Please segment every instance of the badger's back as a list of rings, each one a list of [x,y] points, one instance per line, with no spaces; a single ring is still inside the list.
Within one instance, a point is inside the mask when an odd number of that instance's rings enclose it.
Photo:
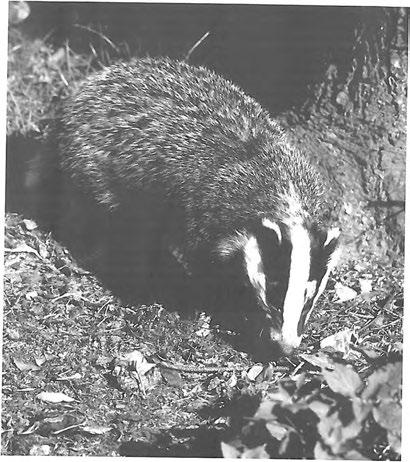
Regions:
[[[60,152],[63,168],[81,188],[94,196],[96,200],[110,208],[116,208],[127,195],[143,190],[164,195],[164,199],[183,207],[190,244],[211,239],[244,225],[255,217],[268,214],[271,218],[280,219],[297,212],[310,216],[316,216],[321,206],[321,186],[318,177],[301,154],[292,147],[282,129],[257,102],[243,93],[238,87],[207,69],[165,59],[142,59],[126,64],[117,64],[88,78],[64,106],[59,134]]]

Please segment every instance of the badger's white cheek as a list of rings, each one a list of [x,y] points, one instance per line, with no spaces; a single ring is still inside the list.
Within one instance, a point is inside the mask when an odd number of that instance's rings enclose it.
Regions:
[[[244,253],[246,269],[249,279],[252,285],[255,289],[258,295],[266,306],[266,278],[263,269],[262,259],[257,241],[255,237],[251,236],[248,240],[244,248]]]

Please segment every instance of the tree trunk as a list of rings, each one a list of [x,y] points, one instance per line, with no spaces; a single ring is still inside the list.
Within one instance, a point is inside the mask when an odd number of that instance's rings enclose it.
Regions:
[[[407,10],[403,8],[362,8],[362,20],[356,30],[351,50],[351,59],[349,63],[337,62],[330,63],[322,81],[314,87],[311,95],[299,110],[286,112],[282,118],[283,123],[291,128],[296,140],[313,158],[333,186],[329,190],[329,199],[335,203],[334,214],[343,229],[345,240],[349,250],[345,255],[349,258],[362,253],[391,259],[403,252],[404,242],[405,158],[406,148],[407,45]]]

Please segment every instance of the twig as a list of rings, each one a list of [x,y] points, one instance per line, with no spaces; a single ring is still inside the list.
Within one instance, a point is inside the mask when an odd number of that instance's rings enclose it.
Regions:
[[[88,26],[84,26],[80,24],[74,24],[73,26],[78,28],[86,30],[97,35],[105,41],[118,53],[119,53],[119,49],[118,48],[110,39],[100,32],[95,30]]]
[[[240,365],[232,366],[194,366],[175,364],[170,364],[164,361],[160,360],[154,358],[154,362],[158,365],[167,369],[174,370],[181,372],[192,373],[217,373],[235,371],[240,371],[244,370],[247,366],[238,366]],[[286,366],[275,366],[275,370],[279,372],[286,372],[290,369]]]
[[[184,59],[184,61],[188,61],[189,60],[191,55],[195,50],[195,49],[199,47],[204,40],[210,35],[210,32],[208,30],[190,49],[187,53]]]

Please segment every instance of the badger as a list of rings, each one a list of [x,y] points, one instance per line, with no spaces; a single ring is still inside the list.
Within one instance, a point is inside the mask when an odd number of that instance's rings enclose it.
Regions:
[[[248,288],[252,293],[250,310],[259,310],[263,319],[262,327],[271,339],[289,349],[300,346],[304,326],[325,286],[338,254],[339,228],[329,226],[324,182],[305,156],[296,148],[280,125],[253,99],[234,84],[209,70],[166,58],[142,58],[112,65],[88,77],[63,104],[55,133],[58,149],[58,161],[66,179],[85,196],[91,197],[111,215],[121,208],[129,213],[136,239],[141,241],[135,264],[141,266],[141,279],[134,284],[144,284],[143,274],[155,258],[155,250],[164,245],[184,266],[185,270],[204,278],[214,278],[219,284],[231,284]]]

